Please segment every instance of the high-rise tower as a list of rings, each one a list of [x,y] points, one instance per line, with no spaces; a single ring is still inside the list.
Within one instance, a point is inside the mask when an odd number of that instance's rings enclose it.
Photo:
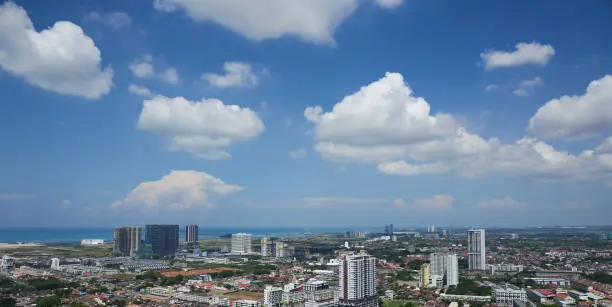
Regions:
[[[232,234],[231,245],[231,251],[232,253],[243,254],[248,254],[252,252],[252,236],[251,234],[243,233],[235,233],[237,234]]]
[[[486,270],[486,256],[485,233],[485,229],[472,229],[467,231],[468,247],[468,266],[470,270]]]
[[[161,256],[174,257],[178,251],[179,245],[179,225],[145,225],[145,240],[151,244],[152,250],[154,254]]]
[[[189,250],[198,250],[199,248],[199,232],[198,225],[188,225],[185,227],[186,239],[185,237],[186,244],[186,248]]]
[[[359,254],[357,255],[343,255],[341,261],[339,272],[339,284],[340,288],[339,299],[340,306],[363,307],[378,307],[378,299],[376,289],[376,258],[366,254]]]
[[[431,253],[430,256],[430,268],[429,273],[432,275],[437,275],[442,276],[445,284],[449,286],[453,285],[457,285],[459,283],[458,264],[457,255],[452,253]]]
[[[142,227],[138,226],[130,226],[126,227],[119,227],[114,229],[114,245],[113,254],[116,256],[135,256],[138,251],[140,246],[141,240]]]

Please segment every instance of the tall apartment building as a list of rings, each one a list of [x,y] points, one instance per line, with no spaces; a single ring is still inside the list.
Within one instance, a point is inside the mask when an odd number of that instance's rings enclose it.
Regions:
[[[114,244],[113,255],[118,256],[127,256],[134,257],[138,251],[140,246],[141,240],[142,227],[138,226],[130,226],[126,227],[119,227],[114,229]]]
[[[390,225],[385,225],[385,231],[384,231],[386,235],[393,236],[394,232],[394,225],[392,224],[388,224]]]
[[[188,225],[185,227],[186,239],[186,248],[189,250],[199,249],[199,235],[198,231],[199,231],[198,225]]]
[[[420,268],[420,279],[419,286],[422,288],[426,288],[429,286],[430,264],[428,263],[423,263]]]
[[[452,253],[431,253],[430,256],[430,271],[429,269],[431,275],[438,275],[443,277],[444,284],[448,286],[453,285],[457,285],[459,282],[458,265],[457,255]]]
[[[339,302],[339,306],[364,307],[378,307],[378,299],[376,289],[376,258],[365,254],[359,254],[355,255],[343,255],[341,261],[339,269],[339,287],[340,285]]]
[[[472,229],[467,231],[468,245],[468,268],[471,270],[486,270],[486,257],[485,234],[485,229]]]
[[[248,254],[252,252],[252,236],[251,234],[243,233],[235,233],[237,234],[232,234],[231,243],[231,251],[232,253],[243,254]]]
[[[265,237],[260,241],[261,245],[261,255],[264,257],[271,257],[275,256],[275,250],[274,245],[272,241],[269,237]]]
[[[153,253],[160,256],[164,256],[171,257],[175,256],[178,250],[179,246],[179,225],[145,225],[145,240],[152,245],[151,246]]]
[[[283,294],[283,289],[279,287],[275,287],[268,285],[264,290],[264,306],[269,307],[274,307],[281,306]]]

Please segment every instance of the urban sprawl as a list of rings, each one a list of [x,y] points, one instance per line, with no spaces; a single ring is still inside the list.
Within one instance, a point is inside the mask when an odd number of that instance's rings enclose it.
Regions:
[[[252,307],[272,306],[317,307],[346,306],[356,307],[461,306],[612,306],[612,235],[607,228],[573,227],[514,229],[437,229],[432,224],[425,229],[400,229],[388,224],[379,231],[350,231],[334,233],[305,233],[297,235],[256,237],[247,233],[233,233],[210,239],[200,239],[198,225],[186,225],[183,237],[179,225],[148,225],[115,228],[113,243],[99,239],[83,239],[80,244],[43,244],[16,242],[0,244],[2,259],[0,266],[0,306],[207,306]]]

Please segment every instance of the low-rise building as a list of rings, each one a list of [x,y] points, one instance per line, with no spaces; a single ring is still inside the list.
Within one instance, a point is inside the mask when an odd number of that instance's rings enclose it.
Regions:
[[[210,303],[211,298],[206,296],[197,295],[185,293],[175,293],[173,297],[180,300],[192,302],[205,303]]]
[[[499,306],[512,306],[515,300],[523,301],[527,301],[527,292],[523,289],[517,289],[506,287],[495,287],[492,293],[496,303]]]
[[[104,244],[104,240],[102,239],[82,239],[81,241],[81,245],[87,245],[85,246],[94,245],[102,245]]]
[[[508,264],[491,264],[486,266],[489,270],[491,274],[502,273],[518,273],[524,270],[524,268],[522,265]]]
[[[585,293],[574,290],[570,290],[572,291],[568,291],[568,294],[573,298],[576,300],[587,301],[589,298],[587,294]]]
[[[566,293],[562,294],[557,294],[553,299],[554,302],[563,307],[566,306],[570,306],[574,305],[576,301],[570,296]]]
[[[233,307],[262,307],[262,306],[261,302],[253,300],[236,300],[234,301],[233,302]]]
[[[173,288],[171,287],[149,287],[151,288],[147,288],[145,294],[153,295],[157,296],[166,297],[172,297],[173,295]]]
[[[557,286],[557,287],[561,286],[565,287],[570,286],[571,282],[569,280],[560,278],[525,278],[532,280],[539,285],[552,286]]]

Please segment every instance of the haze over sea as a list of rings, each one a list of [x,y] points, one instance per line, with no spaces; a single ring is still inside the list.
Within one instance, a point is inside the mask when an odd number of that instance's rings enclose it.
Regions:
[[[108,242],[113,240],[113,228],[61,228],[39,227],[2,227],[0,230],[0,243],[23,242],[31,242],[53,244],[73,244],[78,243],[83,239],[102,239]],[[207,228],[199,227],[199,235],[201,239],[212,238],[217,238],[225,234],[243,232],[250,233],[255,237],[262,237],[267,235],[278,237],[299,237],[304,235],[304,233],[319,233],[342,232],[352,230],[372,230],[374,229],[354,228],[253,228]],[[180,225],[180,238],[183,240],[185,235],[184,226]],[[143,228],[143,237],[144,235],[144,226]]]

